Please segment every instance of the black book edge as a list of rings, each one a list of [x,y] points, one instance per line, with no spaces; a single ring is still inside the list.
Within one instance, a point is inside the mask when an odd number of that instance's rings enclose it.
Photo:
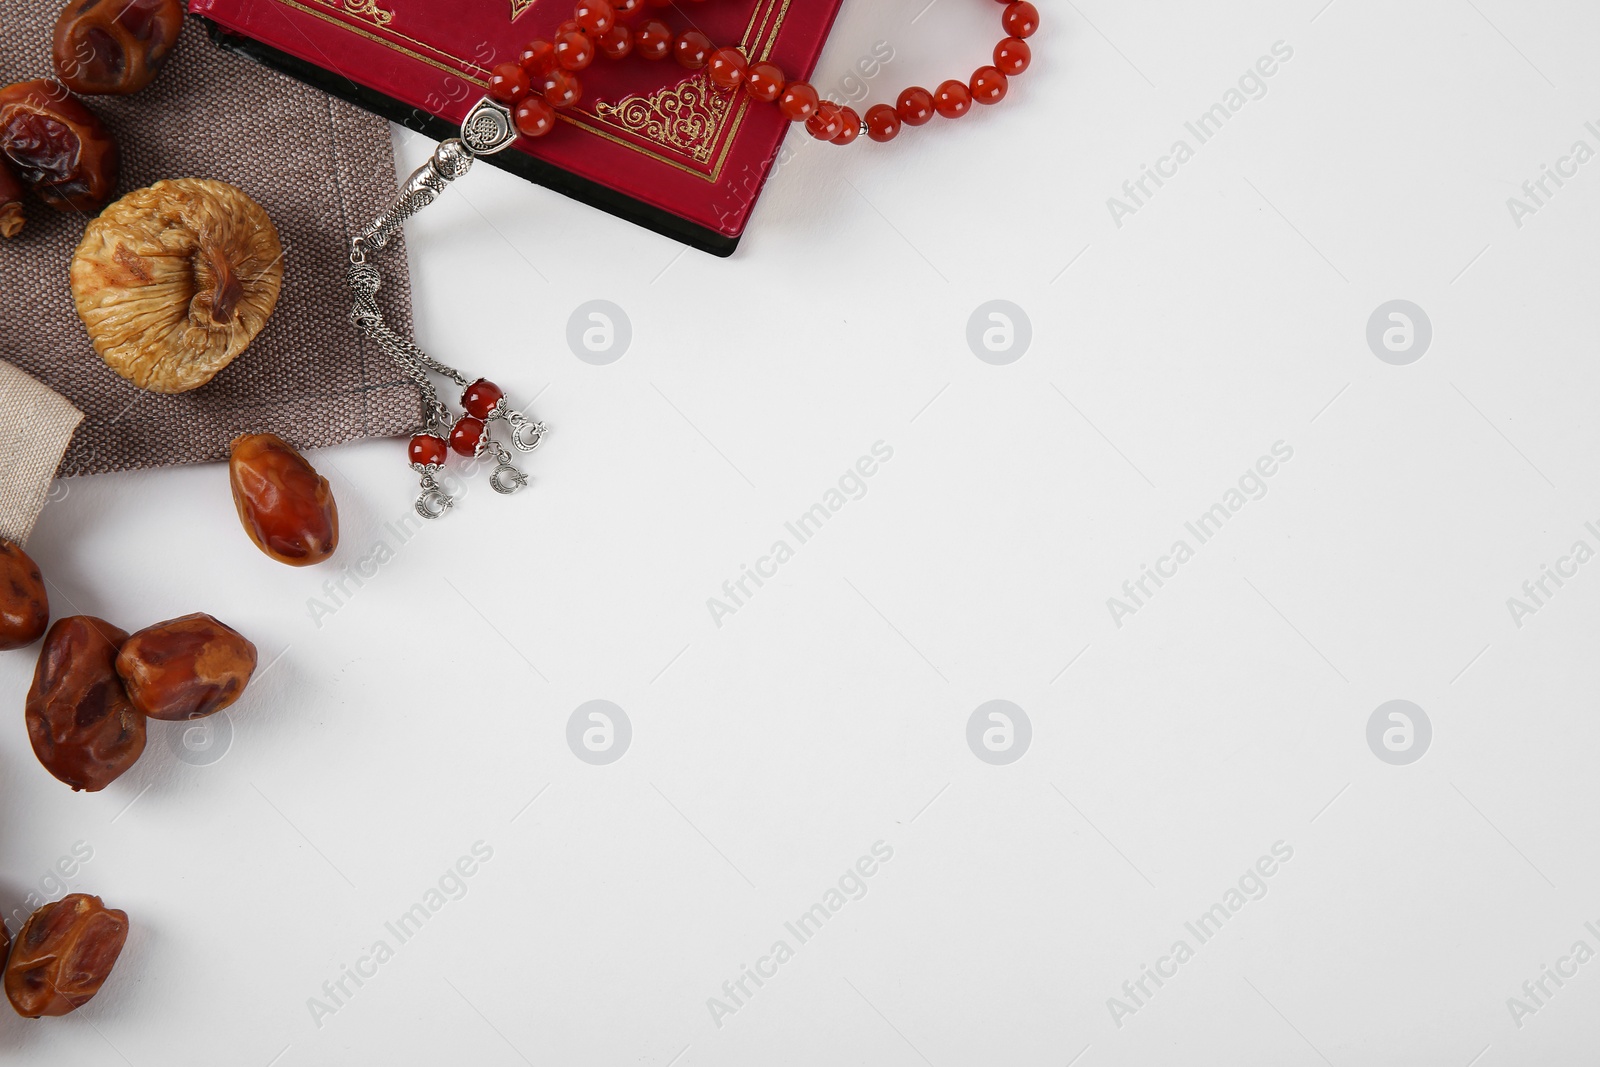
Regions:
[[[738,247],[739,238],[720,233],[519,152],[506,152],[482,158],[484,162],[696,249],[721,257],[731,256]],[[233,32],[202,16],[193,16],[205,24],[213,41],[219,46],[248,57],[322,91],[437,141],[459,136],[460,130],[449,123],[258,41]]]

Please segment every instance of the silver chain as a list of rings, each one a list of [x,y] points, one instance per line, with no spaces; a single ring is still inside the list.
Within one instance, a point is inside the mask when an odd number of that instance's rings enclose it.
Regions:
[[[507,147],[516,137],[510,110],[487,97],[474,108],[462,126],[462,136],[441,142],[430,159],[413,173],[388,209],[352,240],[347,279],[354,299],[350,318],[358,330],[389,356],[405,376],[419,388],[427,415],[421,431],[448,440],[458,417],[441,398],[429,374],[445,378],[464,390],[472,383],[460,371],[428,355],[419,345],[388,327],[376,298],[382,283],[381,272],[367,260],[370,251],[382,250],[402,228],[405,221],[438,199],[453,181],[468,173],[476,156],[491,154]],[[520,451],[529,452],[538,446],[545,432],[545,426],[507,408],[503,400],[487,418],[476,454],[489,452],[497,462],[489,481],[497,492],[508,495],[529,484],[527,476],[512,464],[512,454],[490,436],[489,425],[502,420],[510,427],[512,442]],[[415,505],[418,514],[429,519],[441,517],[454,504],[435,478],[438,465],[412,465],[422,476],[422,493]]]

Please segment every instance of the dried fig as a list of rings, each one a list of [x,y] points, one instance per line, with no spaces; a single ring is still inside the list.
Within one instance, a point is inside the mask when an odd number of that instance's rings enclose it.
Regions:
[[[145,719],[130,703],[114,666],[117,653],[128,634],[104,620],[89,616],[71,616],[58,620],[47,632],[26,701],[25,716],[31,744],[42,765],[53,775],[76,790],[99,791],[132,766],[142,752],[146,741]]]
[[[48,597],[39,568],[21,547],[9,541],[0,540],[0,650],[16,649],[30,644],[44,634],[49,621]]]
[[[8,238],[15,237],[23,229],[26,220],[23,203],[24,190],[20,182],[12,171],[3,154],[0,154],[0,236]]]
[[[247,348],[267,322],[277,304],[282,282],[282,249],[276,229],[264,210],[241,190],[223,182],[199,179],[163,181],[123,197],[89,223],[69,273],[77,310],[98,353],[113,370],[142,388],[166,394],[185,392],[204,384]]]
[[[131,703],[146,716],[164,720],[187,720],[208,716],[233,704],[242,693],[258,662],[255,645],[236,631],[207,614],[196,613],[139,630],[124,642],[115,664]]]
[[[58,17],[53,36],[52,58],[57,75],[74,93],[128,95],[144,88],[155,78],[177,40],[183,24],[184,4],[181,0],[72,0]]]
[[[125,943],[129,927],[126,912],[107,908],[99,897],[74,892],[33,912],[19,932],[4,971],[4,990],[16,1013],[28,1018],[65,1015],[93,999],[108,978]]]
[[[240,521],[255,544],[272,559],[294,566],[306,566],[322,562],[332,556],[338,541],[338,512],[329,484],[296,450],[274,434],[243,435],[233,441],[230,458],[230,483]]]
[[[58,211],[97,212],[113,194],[120,171],[120,154],[117,144],[101,121],[56,80],[44,79],[10,85],[0,90],[0,154],[6,156],[22,182]]]

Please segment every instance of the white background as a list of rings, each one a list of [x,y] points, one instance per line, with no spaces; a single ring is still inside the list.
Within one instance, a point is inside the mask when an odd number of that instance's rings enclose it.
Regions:
[[[417,491],[398,444],[382,440],[311,455],[336,490],[344,536],[332,565],[293,571],[264,558],[238,529],[222,466],[73,480],[46,510],[29,547],[49,579],[55,613],[94,612],[130,629],[191,611],[211,611],[256,640],[264,670],[231,713],[232,747],[210,766],[180,760],[182,726],[157,723],[141,763],[102,794],[72,794],[37,766],[21,719],[34,651],[0,657],[13,719],[0,734],[0,904],[10,916],[78,841],[93,851],[67,882],[129,911],[133,935],[103,994],[67,1020],[0,1019],[0,1060],[81,1065],[540,1064],[1442,1064],[1577,1064],[1596,1049],[1600,961],[1589,962],[1519,1027],[1506,1002],[1600,923],[1595,704],[1600,565],[1591,562],[1518,628],[1505,603],[1598,520],[1595,327],[1600,160],[1517,227],[1505,202],[1600,120],[1599,11],[1576,0],[1245,0],[1200,4],[1084,0],[1046,5],[1034,65],[1003,106],[845,150],[796,138],[732,261],[695,253],[484,167],[409,226],[421,343],[452,363],[496,380],[552,428],[524,494],[501,499],[477,476],[453,513],[401,545],[389,531]],[[984,63],[1001,8],[986,0],[847,5],[816,81],[832,88],[879,39],[895,49],[872,100]],[[1280,440],[1294,458],[1135,615],[1115,625],[1105,603]],[[1120,229],[1106,204],[1280,40],[1294,58]],[[716,626],[706,604],[880,440],[894,456],[745,606]],[[894,858],[720,1027],[707,1005],[879,840]],[[448,905],[318,1026],[309,1005],[479,840],[494,851]],[[1278,842],[1294,857],[1120,1027],[1107,1006]],[[989,699],[1013,700],[1032,720],[1032,747],[1009,767],[981,763],[965,741],[968,716]],[[1420,762],[1392,767],[1367,747],[1367,719],[1390,698],[1425,708],[1435,736]],[[1408,367],[1380,362],[1364,336],[1373,309],[1396,298],[1426,309],[1433,345]],[[566,345],[567,317],[594,298],[625,309],[634,340],[614,365],[582,363]],[[574,708],[613,700],[632,720],[632,747],[609,767],[581,763],[565,741]],[[968,349],[968,317],[993,298],[1025,309],[1034,339],[1021,360],[994,367]],[[386,540],[396,551],[331,614],[313,619],[313,598]],[[404,172],[432,146],[400,134]]]

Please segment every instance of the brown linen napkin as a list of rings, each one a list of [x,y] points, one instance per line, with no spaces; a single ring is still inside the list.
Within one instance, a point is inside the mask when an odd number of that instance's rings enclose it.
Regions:
[[[193,20],[156,83],[134,96],[83,98],[114,132],[124,155],[118,195],[165,178],[200,177],[231,181],[262,205],[277,226],[285,251],[285,283],[276,313],[251,347],[207,385],[185,394],[164,396],[140,390],[111,371],[95,354],[73,306],[67,270],[86,221],[29,198],[27,226],[17,238],[0,240],[0,355],[53,388],[86,414],[59,468],[62,476],[224,459],[236,433],[269,430],[303,448],[409,432],[422,421],[420,395],[379,349],[359,336],[348,320],[349,301],[344,276],[350,236],[370,222],[398,190],[388,124],[323,93],[214,46]],[[0,8],[0,85],[54,75],[49,56],[52,28],[66,0],[4,0]],[[386,318],[402,334],[411,330],[409,275],[403,247],[386,255],[381,300]]]

